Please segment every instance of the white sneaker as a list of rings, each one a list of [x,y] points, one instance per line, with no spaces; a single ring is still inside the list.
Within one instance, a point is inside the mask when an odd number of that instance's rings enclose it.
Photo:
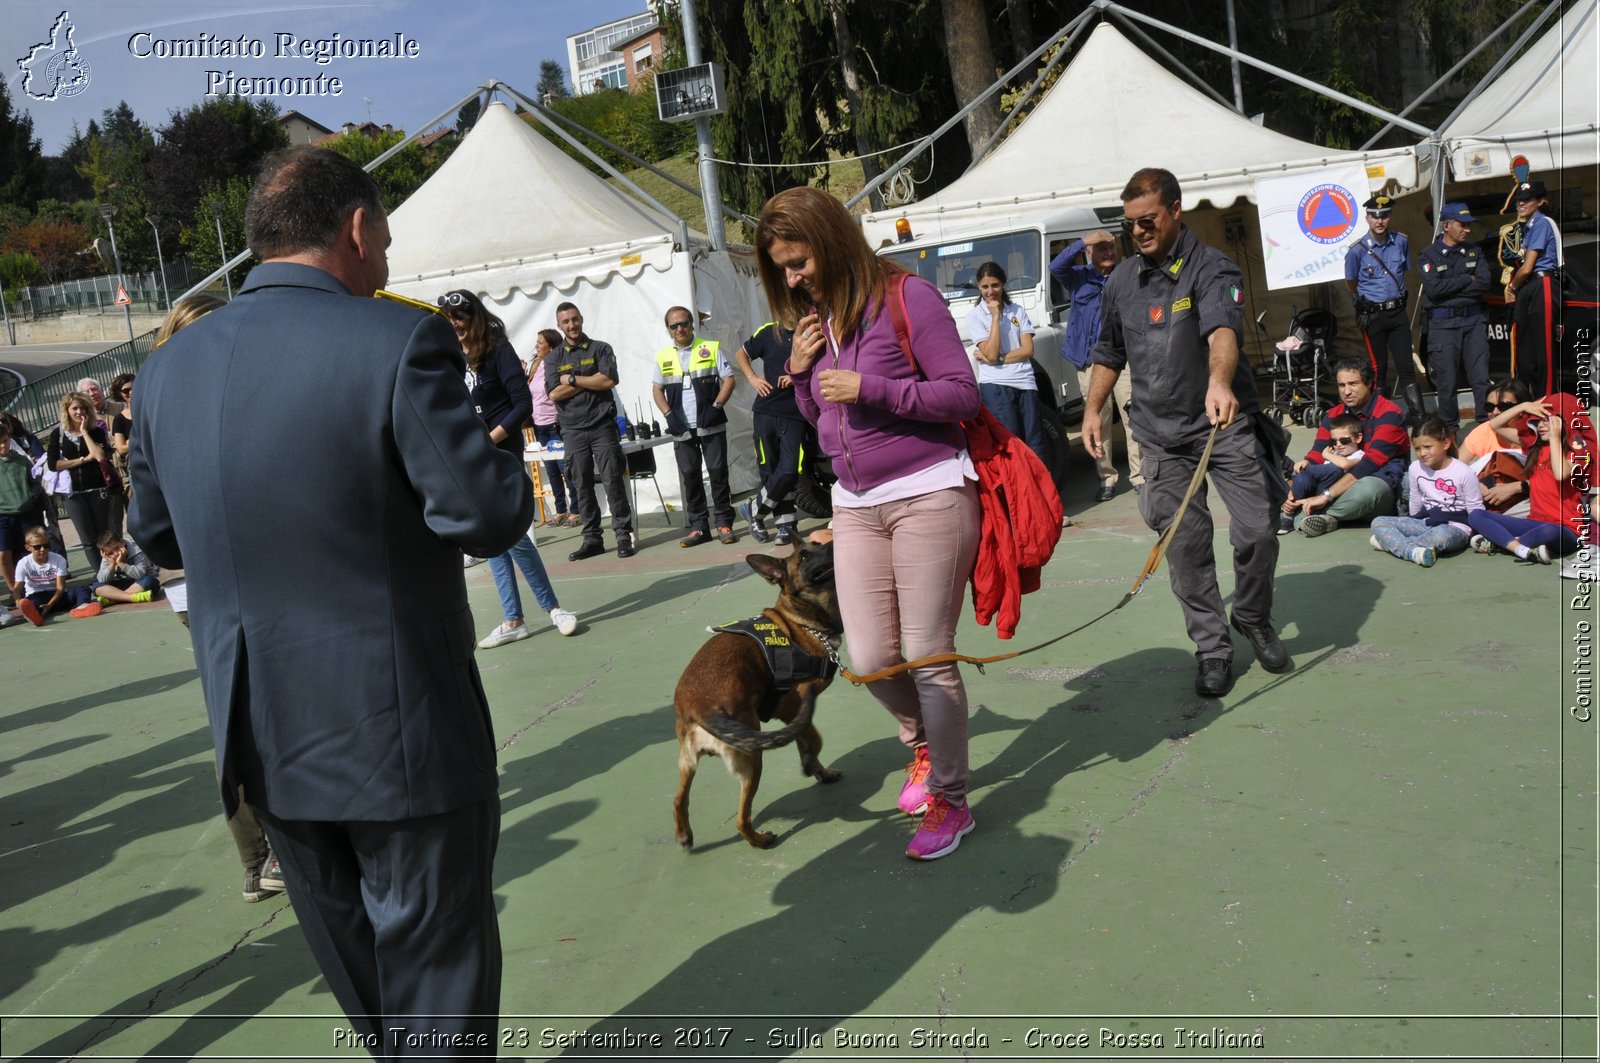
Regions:
[[[469,555],[463,555],[463,568],[469,568],[484,563],[485,559]]]
[[[508,643],[531,637],[531,631],[525,623],[513,627],[503,621],[487,636],[478,643],[479,648],[489,649]]]
[[[550,611],[551,621],[562,636],[570,636],[575,633],[578,621],[575,614],[558,606]]]

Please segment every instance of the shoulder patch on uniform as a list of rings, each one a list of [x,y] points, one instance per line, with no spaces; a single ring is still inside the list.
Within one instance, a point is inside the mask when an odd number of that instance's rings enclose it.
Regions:
[[[1243,293],[1240,287],[1236,284],[1230,286],[1229,291],[1230,299],[1235,303],[1242,303],[1243,299]]]
[[[1432,264],[1428,262],[1424,262],[1422,266],[1422,270],[1425,274],[1432,271]]]

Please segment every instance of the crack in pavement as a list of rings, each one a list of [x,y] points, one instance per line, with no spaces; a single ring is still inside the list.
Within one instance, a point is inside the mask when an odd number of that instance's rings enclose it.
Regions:
[[[223,953],[208,963],[195,970],[190,976],[179,983],[158,988],[141,1009],[141,1014],[147,1014],[153,1011],[160,999],[170,993],[178,993],[213,971],[230,959],[254,936],[272,926],[279,916],[290,909],[291,905],[285,902],[261,923],[248,929]],[[74,1059],[85,1051],[99,1039],[113,1031],[126,1020],[135,1016],[117,1016],[100,1029],[92,1032],[88,1037],[68,1058]]]
[[[1159,789],[1162,781],[1184,757],[1181,747],[1176,749],[1153,775],[1147,785],[1136,794],[1123,814],[1111,821],[1116,823],[1136,815],[1140,810]],[[1088,837],[1082,846],[1076,849],[1058,868],[1058,875],[1066,873],[1096,845],[1104,832],[1099,826],[1091,826]],[[1019,895],[1033,884],[1026,879],[1023,885],[1013,897]]]

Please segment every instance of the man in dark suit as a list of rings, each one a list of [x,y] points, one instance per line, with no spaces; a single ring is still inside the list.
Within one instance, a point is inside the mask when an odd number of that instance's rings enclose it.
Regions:
[[[141,371],[130,467],[135,488],[129,531],[157,563],[186,570],[190,625],[214,739],[224,804],[231,814],[241,785],[270,837],[310,948],[362,1042],[383,1058],[420,1052],[494,1054],[502,956],[490,876],[500,827],[495,750],[487,704],[473,659],[474,631],[460,557],[500,555],[525,533],[535,512],[530,482],[516,457],[496,449],[468,402],[461,349],[444,317],[369,297],[387,281],[388,226],[376,185],[355,164],[330,151],[299,146],[271,156],[257,179],[245,218],[249,245],[260,260],[233,302],[172,337]],[[450,1040],[408,1045],[392,1029]]]

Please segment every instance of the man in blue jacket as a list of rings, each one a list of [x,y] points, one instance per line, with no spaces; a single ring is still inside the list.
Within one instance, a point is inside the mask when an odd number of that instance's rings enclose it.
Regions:
[[[1481,299],[1490,287],[1489,265],[1479,246],[1469,241],[1474,218],[1461,202],[1446,203],[1440,212],[1441,230],[1438,239],[1418,254],[1422,293],[1428,320],[1428,350],[1430,370],[1438,394],[1438,413],[1453,434],[1459,434],[1458,382],[1464,377],[1473,391],[1475,421],[1484,421],[1489,382],[1488,345]]]
[[[395,1034],[436,1034],[492,1055],[498,1022],[501,952],[491,877],[499,827],[495,747],[487,703],[473,660],[474,633],[460,557],[501,555],[523,535],[533,517],[532,487],[518,456],[496,448],[468,401],[461,348],[443,316],[369,297],[387,281],[388,224],[372,179],[338,153],[301,146],[271,155],[254,185],[246,217],[247,240],[260,261],[234,301],[173,336],[141,371],[130,465],[134,488],[129,530],[153,561],[187,572],[191,634],[213,734],[223,803],[231,815],[241,786],[271,840],[312,953],[354,1028],[380,1057],[403,1054]],[[291,553],[310,578],[288,592],[282,574]]]
[[[1068,244],[1049,264],[1050,275],[1062,286],[1070,303],[1061,353],[1077,370],[1080,393],[1088,398],[1092,366],[1090,354],[1099,341],[1102,321],[1101,307],[1105,283],[1118,261],[1117,246],[1110,232],[1098,230]],[[1109,441],[1113,407],[1121,409],[1130,479],[1137,492],[1143,484],[1141,448],[1131,429],[1132,374],[1124,370],[1113,385],[1112,400],[1103,405],[1100,416],[1101,438]],[[1094,459],[1101,484],[1095,499],[1101,503],[1113,499],[1118,479],[1109,442]],[[1087,265],[1071,265],[1078,253],[1086,251]]]

